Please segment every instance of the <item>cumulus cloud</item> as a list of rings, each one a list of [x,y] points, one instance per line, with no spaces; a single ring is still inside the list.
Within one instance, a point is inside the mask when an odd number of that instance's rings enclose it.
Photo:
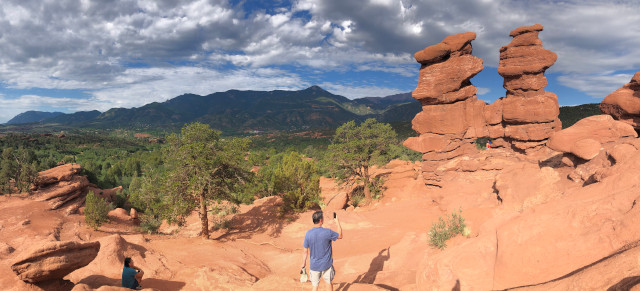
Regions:
[[[0,12],[0,85],[15,89],[74,89],[92,94],[93,101],[102,106],[137,106],[141,102],[159,101],[187,92],[206,94],[233,88],[261,90],[305,88],[311,81],[290,71],[347,72],[376,72],[415,79],[418,69],[412,54],[453,34],[468,31],[477,32],[477,39],[473,42],[474,54],[484,59],[486,66],[497,67],[500,47],[510,42],[509,31],[520,26],[541,23],[546,29],[540,34],[545,47],[557,53],[559,59],[550,71],[565,76],[558,79],[564,84],[595,96],[610,91],[619,70],[640,70],[640,18],[638,1],[603,2],[594,0],[542,1],[474,0],[378,0],[356,1],[331,0],[233,1],[222,0],[172,1],[130,0],[116,1],[80,0],[36,1],[4,0]],[[363,82],[345,87],[331,85],[348,97],[368,96],[368,92],[387,92],[407,91],[414,88],[395,89]]]
[[[202,95],[234,89],[243,90],[299,90],[311,86],[307,82],[301,79],[298,75],[275,69],[241,69],[223,72],[199,67],[176,67],[174,68],[144,68],[128,69],[119,77],[115,79],[116,86],[93,91],[94,98],[100,106],[99,110],[106,110],[113,107],[122,107],[126,108],[139,106],[156,101],[164,101],[185,93],[190,93]],[[83,109],[96,108],[91,104],[87,104]]]

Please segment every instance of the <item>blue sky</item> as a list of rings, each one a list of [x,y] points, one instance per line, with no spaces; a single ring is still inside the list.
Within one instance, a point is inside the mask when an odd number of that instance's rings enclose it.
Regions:
[[[102,111],[115,107],[137,107],[153,101],[163,101],[185,93],[206,94],[233,89],[248,90],[300,90],[316,84],[333,93],[351,98],[382,96],[411,91],[416,87],[419,66],[412,57],[415,52],[440,41],[448,35],[469,31],[477,32],[477,39],[473,42],[474,54],[484,60],[485,69],[471,81],[479,88],[478,97],[489,102],[503,96],[502,79],[496,72],[500,47],[510,42],[509,32],[517,27],[539,23],[545,26],[540,35],[546,48],[558,54],[558,61],[546,73],[549,83],[546,90],[557,93],[561,106],[599,102],[609,93],[627,83],[640,68],[640,1],[460,0],[369,0],[356,1],[334,0],[218,0],[184,1],[162,0],[122,0],[118,1],[76,0],[39,1],[3,0],[0,9],[0,123],[5,122],[17,114],[29,110],[70,112],[96,109]]]

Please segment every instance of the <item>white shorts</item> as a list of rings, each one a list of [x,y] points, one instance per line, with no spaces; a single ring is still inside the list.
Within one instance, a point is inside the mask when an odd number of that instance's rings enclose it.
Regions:
[[[318,286],[320,281],[320,277],[322,277],[327,284],[331,283],[334,277],[335,273],[333,266],[331,266],[331,267],[323,271],[316,271],[310,270],[309,272],[310,282],[311,280],[313,286]]]

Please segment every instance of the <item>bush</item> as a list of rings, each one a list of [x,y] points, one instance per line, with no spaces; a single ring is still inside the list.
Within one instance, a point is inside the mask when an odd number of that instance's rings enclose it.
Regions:
[[[384,185],[385,181],[383,177],[377,176],[379,177],[373,177],[370,182],[369,185],[370,192],[373,199],[380,199],[382,195],[382,192],[387,189]]]
[[[362,186],[356,186],[352,192],[351,191],[350,201],[352,206],[356,207],[362,203],[364,199],[364,187]]]
[[[461,214],[461,210],[457,213],[451,213],[447,218],[446,222],[441,216],[438,221],[432,225],[428,234],[430,243],[429,243],[432,247],[436,247],[443,250],[446,246],[446,241],[451,238],[459,234],[463,234],[468,231],[464,222],[464,219]]]
[[[109,206],[103,198],[95,195],[93,191],[90,191],[86,196],[86,206],[84,210],[85,221],[88,225],[97,230],[102,224],[108,221],[108,213],[110,210]]]
[[[152,215],[142,214],[140,218],[140,228],[145,232],[150,233],[148,234],[156,233],[162,223],[162,220]]]
[[[488,137],[480,137],[482,138],[477,138],[475,141],[475,145],[478,150],[485,150],[487,142],[493,141],[492,140],[492,139]]]
[[[259,170],[254,180],[255,188],[258,197],[264,197],[274,195],[282,196],[283,204],[280,211],[284,214],[301,212],[315,206],[321,200],[320,195],[318,168],[314,161],[296,152],[291,151],[286,153],[278,154],[270,157],[266,165]]]

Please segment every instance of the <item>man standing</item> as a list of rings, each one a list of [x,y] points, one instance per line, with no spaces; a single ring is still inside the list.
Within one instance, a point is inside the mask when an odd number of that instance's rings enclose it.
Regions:
[[[142,289],[139,283],[142,279],[144,272],[139,268],[135,266],[133,260],[127,256],[124,261],[124,265],[122,275],[122,287],[139,290]]]
[[[305,268],[307,258],[310,253],[310,269],[309,276],[313,286],[313,291],[317,291],[321,276],[328,285],[327,290],[333,291],[333,287],[331,283],[334,277],[335,272],[333,267],[332,246],[332,241],[343,238],[341,224],[334,214],[334,219],[338,228],[338,232],[322,227],[323,223],[323,211],[316,211],[312,217],[315,227],[308,231],[305,236],[303,247],[305,248],[302,267]]]

